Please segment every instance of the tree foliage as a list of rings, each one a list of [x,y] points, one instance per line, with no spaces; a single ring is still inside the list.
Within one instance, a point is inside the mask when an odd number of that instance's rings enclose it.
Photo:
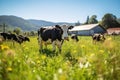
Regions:
[[[103,27],[107,29],[108,28],[120,27],[120,23],[117,22],[117,17],[114,15],[110,13],[108,13],[104,15],[102,19],[101,24]]]
[[[98,23],[98,20],[96,18],[98,17],[96,15],[92,15],[88,21],[88,24],[93,24]]]
[[[88,24],[89,20],[89,16],[87,16],[86,22],[83,24]]]
[[[21,33],[21,29],[20,28],[16,28],[12,31],[18,35]]]
[[[75,22],[75,26],[79,26],[80,24],[79,20],[76,24]]]

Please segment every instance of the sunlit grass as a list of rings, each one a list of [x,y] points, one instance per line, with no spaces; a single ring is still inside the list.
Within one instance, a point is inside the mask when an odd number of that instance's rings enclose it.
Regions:
[[[52,50],[52,46],[50,44],[48,47],[43,53],[39,52],[39,47],[37,39],[37,37],[32,37],[30,38],[30,42],[26,42],[21,45],[17,43],[13,44],[10,40],[9,42],[7,41],[0,45],[0,79],[5,80],[118,80],[120,75],[120,44],[120,36],[114,36],[116,37],[111,36],[107,36],[107,38],[105,42],[97,42],[95,45],[92,41],[92,39],[91,37],[87,37],[81,36],[83,37],[79,37],[79,42],[76,42],[72,40],[68,41],[64,41],[64,43],[62,46],[62,51],[63,52],[59,53],[58,48],[53,54]]]

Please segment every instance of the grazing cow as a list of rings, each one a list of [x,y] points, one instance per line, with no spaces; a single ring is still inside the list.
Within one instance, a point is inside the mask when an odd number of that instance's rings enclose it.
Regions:
[[[71,39],[75,40],[77,43],[79,41],[78,36],[76,34],[72,34],[71,37]]]
[[[21,42],[22,43],[26,41],[30,42],[30,39],[27,37],[22,35],[18,35],[18,37]]]
[[[94,42],[99,41],[104,41],[105,39],[104,35],[100,34],[95,34],[91,36],[93,37],[92,38]]]
[[[17,35],[10,33],[0,33],[0,34],[3,38],[5,40],[13,40],[19,43],[20,45],[21,43],[22,42],[18,39]]]
[[[47,47],[47,44],[52,44],[53,48],[53,51],[55,51],[56,47],[55,46],[56,44],[58,48],[61,53],[61,51],[62,44],[65,38],[65,40],[69,40],[68,37],[68,29],[72,29],[73,27],[74,26],[61,25],[63,26],[56,25],[52,27],[46,27],[48,28],[43,27],[38,30],[38,41],[40,45],[40,50],[42,50],[42,48],[43,42]]]

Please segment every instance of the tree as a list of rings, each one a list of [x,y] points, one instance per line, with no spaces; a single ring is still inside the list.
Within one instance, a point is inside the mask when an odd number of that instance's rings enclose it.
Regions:
[[[2,23],[4,24],[0,24],[1,27],[3,27],[3,32],[6,32],[7,27],[6,29],[7,25],[6,23]],[[2,30],[1,29],[1,31],[2,31]]]
[[[103,27],[107,29],[108,28],[120,27],[120,23],[117,22],[117,17],[114,15],[110,13],[108,13],[104,15],[102,19],[101,24]]]
[[[30,31],[30,35],[33,36],[35,36],[35,32],[34,31]]]
[[[98,20],[96,19],[97,17],[98,16],[94,15],[93,16],[92,15],[88,21],[88,24],[93,24],[98,23]]]
[[[75,26],[79,26],[80,24],[79,20],[76,24],[75,22]]]
[[[117,21],[120,25],[120,18],[118,18]]]
[[[86,22],[83,24],[88,24],[89,20],[89,16],[87,16]]]
[[[16,28],[12,31],[15,32],[18,36],[20,34],[21,30],[21,28],[17,28],[19,27]]]

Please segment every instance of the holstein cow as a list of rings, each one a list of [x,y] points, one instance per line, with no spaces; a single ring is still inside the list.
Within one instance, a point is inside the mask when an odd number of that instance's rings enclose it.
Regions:
[[[104,35],[100,34],[93,34],[92,36],[93,42],[100,41],[104,41],[106,38],[105,39]]]
[[[26,41],[30,42],[30,39],[27,37],[22,35],[18,35],[18,37],[21,42],[22,43]]]
[[[10,33],[0,33],[0,34],[3,38],[5,40],[12,40],[18,42],[20,45],[21,43],[21,42],[17,36],[17,35]]]
[[[56,46],[55,46],[56,44],[58,48],[61,53],[62,42],[63,44],[64,39],[67,40],[69,40],[68,35],[68,29],[72,29],[73,27],[74,26],[61,25],[63,26],[56,25],[52,27],[46,27],[48,28],[44,27],[43,27],[38,30],[38,41],[40,45],[40,50],[44,49],[43,48],[43,42],[46,46],[48,44],[52,44],[53,48],[53,52],[54,51],[56,50]]]
[[[75,40],[77,43],[79,41],[78,36],[76,34],[72,34],[71,37],[71,39]]]

